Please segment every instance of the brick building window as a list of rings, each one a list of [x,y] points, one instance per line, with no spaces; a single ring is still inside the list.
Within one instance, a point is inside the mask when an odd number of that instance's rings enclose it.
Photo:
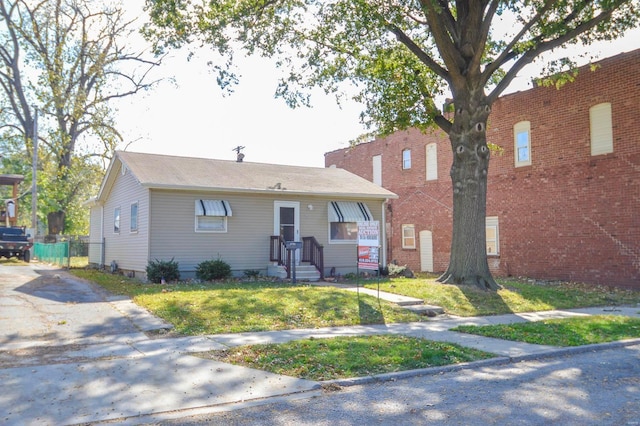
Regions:
[[[531,165],[531,149],[530,126],[530,121],[521,121],[523,122],[516,123],[514,127],[514,143],[515,163],[515,167]]]
[[[411,168],[411,151],[410,149],[406,149],[402,151],[402,168],[406,170]]]
[[[382,186],[382,156],[380,155],[376,155],[372,157],[373,184],[374,183],[381,186]]]
[[[437,167],[437,143],[431,143],[426,146],[426,180],[438,180]]]
[[[499,228],[498,217],[486,217],[486,245],[487,255],[495,256],[499,255]]]
[[[591,153],[592,156],[610,153],[613,152],[612,112],[610,103],[601,103],[590,108],[589,112],[590,116]]]
[[[403,224],[402,227],[402,249],[414,249],[416,248],[415,225],[411,224]]]

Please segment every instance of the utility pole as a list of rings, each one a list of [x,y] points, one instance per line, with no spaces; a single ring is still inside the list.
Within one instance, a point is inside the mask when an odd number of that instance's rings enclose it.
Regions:
[[[37,221],[37,171],[38,149],[38,110],[39,109],[35,108],[34,120],[33,125],[33,134],[34,134],[32,143],[33,147],[32,172],[32,188],[31,192],[32,196],[32,227],[34,230],[34,237],[38,234]]]

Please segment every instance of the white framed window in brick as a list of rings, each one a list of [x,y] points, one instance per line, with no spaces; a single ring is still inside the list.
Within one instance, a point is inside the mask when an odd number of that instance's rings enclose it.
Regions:
[[[589,111],[590,119],[591,153],[592,156],[605,154],[613,152],[612,112],[610,103],[602,103],[592,106]]]
[[[426,146],[426,181],[433,180],[438,180],[437,166],[438,168],[437,155],[437,143],[431,143]]]
[[[372,157],[373,184],[374,183],[381,186],[382,186],[382,155],[376,155]]]
[[[531,146],[530,125],[530,121],[522,121],[514,124],[514,147],[515,167],[531,165]]]
[[[411,168],[411,150],[409,149],[404,149],[402,152],[402,169],[406,170]]]
[[[499,224],[498,217],[491,217],[487,216],[486,219],[486,252],[488,256],[498,256],[500,251],[499,244]]]
[[[115,234],[120,233],[120,232],[121,210],[119,206],[114,209],[113,222],[114,226],[113,231]]]
[[[415,225],[411,224],[402,224],[402,249],[416,249],[416,244]]]

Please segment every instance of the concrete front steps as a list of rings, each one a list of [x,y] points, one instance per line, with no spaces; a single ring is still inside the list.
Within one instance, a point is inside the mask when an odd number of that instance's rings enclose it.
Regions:
[[[320,279],[320,274],[318,270],[313,265],[305,264],[300,264],[295,267],[296,280],[301,281],[318,282]],[[268,265],[268,276],[277,277],[283,279],[287,279],[287,274],[286,270],[283,266],[279,265]]]

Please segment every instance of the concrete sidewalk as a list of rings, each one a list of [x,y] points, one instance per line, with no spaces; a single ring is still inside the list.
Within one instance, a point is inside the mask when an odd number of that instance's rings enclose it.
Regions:
[[[120,335],[111,339],[97,338],[78,339],[72,342],[77,348],[64,352],[47,364],[30,363],[0,370],[0,380],[9,392],[3,392],[0,402],[1,421],[9,425],[55,425],[102,422],[116,420],[121,424],[134,424],[237,408],[278,398],[312,397],[320,395],[322,384],[199,358],[188,354],[246,344],[267,343],[280,343],[297,339],[380,334],[400,334],[456,343],[494,353],[499,356],[491,360],[449,367],[449,369],[474,368],[532,357],[550,356],[567,352],[567,348],[535,345],[467,335],[450,331],[453,327],[463,324],[485,325],[598,314],[613,314],[640,317],[640,308],[592,308],[576,310],[555,311],[471,318],[443,318],[421,323],[377,325],[214,335],[150,340],[143,334]],[[410,375],[429,374],[444,371],[439,368],[398,373],[393,375],[336,381],[343,385]],[[596,345],[604,348],[611,345]]]

